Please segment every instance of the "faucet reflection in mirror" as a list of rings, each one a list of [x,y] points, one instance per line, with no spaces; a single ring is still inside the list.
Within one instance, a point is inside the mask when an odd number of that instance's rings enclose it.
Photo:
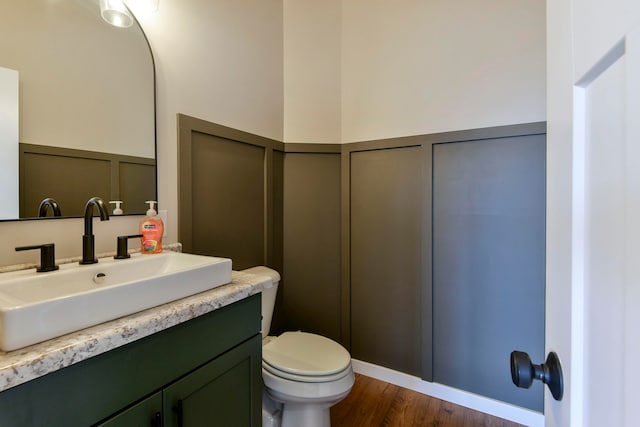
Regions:
[[[60,207],[56,200],[52,198],[44,198],[40,204],[38,210],[38,217],[46,217],[47,213],[47,208],[51,208],[52,214],[55,217],[61,217],[62,215]]]

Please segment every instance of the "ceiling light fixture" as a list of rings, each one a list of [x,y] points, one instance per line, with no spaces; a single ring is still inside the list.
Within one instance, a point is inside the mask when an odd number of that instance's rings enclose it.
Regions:
[[[101,16],[105,21],[114,26],[123,28],[130,27],[133,23],[133,17],[125,5],[122,0],[100,0],[99,4]]]

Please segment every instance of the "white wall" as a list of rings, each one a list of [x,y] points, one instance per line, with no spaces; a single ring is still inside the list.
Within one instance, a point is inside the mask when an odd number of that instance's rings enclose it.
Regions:
[[[342,140],[346,142],[540,121],[545,120],[545,4],[539,0],[488,0],[480,2],[465,0],[405,0],[401,4],[384,0],[351,0],[343,2],[342,31]]]
[[[284,133],[286,142],[347,142],[539,121],[545,120],[545,4],[539,0],[490,0],[479,2],[464,0],[404,0],[402,4],[381,0],[316,1],[310,0],[284,0],[285,20],[284,42],[285,50],[285,116]]]
[[[169,211],[168,242],[177,242],[177,113],[182,113],[271,138],[293,142],[345,142],[545,120],[545,7],[540,0],[488,0],[481,3],[461,0],[407,0],[402,3],[372,0],[162,0],[158,12],[140,20],[154,51],[157,67],[159,208]],[[5,265],[36,257],[12,252],[16,244],[43,243],[42,224],[0,222],[0,261]],[[63,220],[47,236],[60,245],[59,256],[79,255],[82,220]],[[111,249],[116,235],[97,240]],[[96,233],[108,227],[103,224],[95,225]],[[118,218],[119,225],[128,222]]]
[[[150,41],[156,62],[158,85],[158,188],[159,208],[169,211],[168,232],[170,241],[178,241],[177,230],[178,191],[177,172],[177,114],[181,113],[278,140],[283,140],[283,13],[281,0],[162,0],[157,14],[141,19],[141,23]]]
[[[82,255],[82,236],[84,232],[83,219],[55,219],[50,217],[41,219],[4,222],[0,223],[0,266],[27,263],[40,263],[39,251],[30,251],[16,252],[14,247],[47,243],[55,243],[56,259]],[[143,216],[129,216],[117,217],[111,216],[109,221],[101,222],[99,217],[94,218],[93,229],[95,237],[95,244],[96,254],[107,252],[114,252],[116,247],[116,236],[130,234],[138,230],[139,219]],[[130,241],[131,248],[135,248],[138,242]]]
[[[342,122],[341,113],[341,11],[343,0],[284,0],[284,138],[285,142],[340,143]]]

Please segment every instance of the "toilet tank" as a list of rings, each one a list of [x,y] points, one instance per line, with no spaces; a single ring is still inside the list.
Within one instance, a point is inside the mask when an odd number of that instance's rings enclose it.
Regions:
[[[264,266],[258,266],[241,271],[245,273],[251,274],[270,277],[272,285],[270,286],[267,285],[262,292],[262,336],[263,338],[267,337],[269,332],[275,304],[279,282],[281,277],[277,271]]]

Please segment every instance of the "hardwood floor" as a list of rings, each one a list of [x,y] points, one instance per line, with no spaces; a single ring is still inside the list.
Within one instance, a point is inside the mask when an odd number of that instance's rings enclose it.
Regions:
[[[356,373],[356,379],[354,387],[349,395],[342,401],[331,408],[331,421],[332,427],[401,427],[405,426],[448,427],[474,427],[478,426],[495,427],[515,427],[520,425],[428,396]]]

